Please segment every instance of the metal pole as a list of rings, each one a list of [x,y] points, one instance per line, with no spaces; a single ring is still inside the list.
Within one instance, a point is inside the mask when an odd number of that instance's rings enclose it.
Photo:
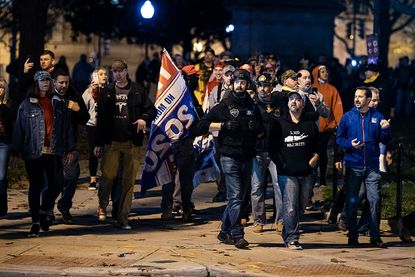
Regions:
[[[402,180],[401,176],[402,162],[402,157],[403,147],[401,143],[399,143],[398,146],[398,151],[397,156],[398,154],[397,161],[397,180],[396,199],[396,218],[401,218],[402,212]]]

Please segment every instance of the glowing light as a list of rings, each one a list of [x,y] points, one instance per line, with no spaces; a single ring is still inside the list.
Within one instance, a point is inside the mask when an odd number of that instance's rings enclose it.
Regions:
[[[234,31],[235,28],[233,24],[231,24],[227,26],[225,30],[228,34],[229,33],[233,31]]]
[[[356,64],[358,64],[356,60],[352,60],[351,63],[351,65],[354,67],[358,65]]]
[[[155,10],[151,2],[152,1],[147,0],[143,5],[140,10],[142,17],[146,19],[151,19],[153,17]]]

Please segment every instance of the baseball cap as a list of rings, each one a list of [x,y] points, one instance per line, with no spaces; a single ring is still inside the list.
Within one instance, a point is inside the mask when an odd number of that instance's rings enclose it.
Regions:
[[[250,74],[247,70],[241,69],[239,69],[234,72],[234,78],[235,82],[237,80],[247,80],[245,81],[250,82]]]
[[[37,71],[34,75],[34,81],[44,80],[48,79],[52,79],[50,75],[47,71]]]
[[[280,80],[281,78],[281,82],[283,85],[285,81],[290,78],[294,80],[297,80],[298,78],[298,72],[297,74],[294,70],[288,69],[290,70],[287,70],[281,75]]]
[[[196,70],[195,65],[187,65],[183,67],[182,70],[183,71],[188,75],[190,76],[191,75],[198,74],[196,75],[200,75],[203,73],[199,70]]]
[[[293,92],[289,92],[288,97],[289,98],[294,95],[297,95],[300,99],[304,100],[304,99],[299,92],[295,91],[291,91]]]
[[[223,74],[224,74],[228,72],[233,72],[231,73],[235,72],[236,68],[234,66],[230,65],[226,65],[223,69]]]
[[[378,65],[377,65],[373,63],[369,64],[368,64],[365,69],[365,71],[379,72],[379,68]]]
[[[116,71],[121,71],[128,68],[128,67],[125,61],[121,60],[115,60],[112,65],[111,68],[111,70]]]

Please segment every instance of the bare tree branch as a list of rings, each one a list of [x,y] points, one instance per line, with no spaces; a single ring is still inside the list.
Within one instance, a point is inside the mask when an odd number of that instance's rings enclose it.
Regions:
[[[410,17],[404,22],[399,26],[395,28],[394,28],[391,30],[391,34],[398,31],[402,30],[404,28],[409,24],[415,19],[415,16],[412,16]]]

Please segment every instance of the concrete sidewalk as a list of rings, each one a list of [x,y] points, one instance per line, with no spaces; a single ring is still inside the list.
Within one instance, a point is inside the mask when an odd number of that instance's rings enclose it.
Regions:
[[[70,225],[62,224],[60,213],[56,212],[56,223],[49,232],[41,233],[39,238],[30,238],[26,237],[31,225],[27,204],[27,190],[9,190],[10,216],[0,220],[0,276],[105,276],[112,275],[153,276],[325,276],[333,275],[354,276],[370,275],[375,276],[415,276],[415,251],[414,244],[402,244],[397,236],[386,232],[382,234],[382,239],[389,245],[387,249],[371,248],[368,243],[370,238],[361,237],[360,241],[363,245],[359,248],[348,248],[346,235],[311,214],[306,215],[303,225],[304,232],[301,236],[302,251],[289,250],[283,246],[281,238],[275,231],[275,225],[265,225],[265,232],[258,234],[253,232],[251,227],[246,227],[246,238],[250,243],[248,250],[240,250],[232,246],[219,243],[216,236],[219,231],[220,217],[226,203],[210,203],[217,188],[213,182],[199,186],[194,193],[194,201],[200,213],[192,223],[183,223],[180,219],[166,222],[160,220],[160,189],[154,189],[145,196],[134,200],[130,219],[134,230],[124,231],[116,228],[110,224],[99,224],[96,218],[97,192],[87,191],[87,184],[82,184],[76,192],[73,209],[74,223]]]

